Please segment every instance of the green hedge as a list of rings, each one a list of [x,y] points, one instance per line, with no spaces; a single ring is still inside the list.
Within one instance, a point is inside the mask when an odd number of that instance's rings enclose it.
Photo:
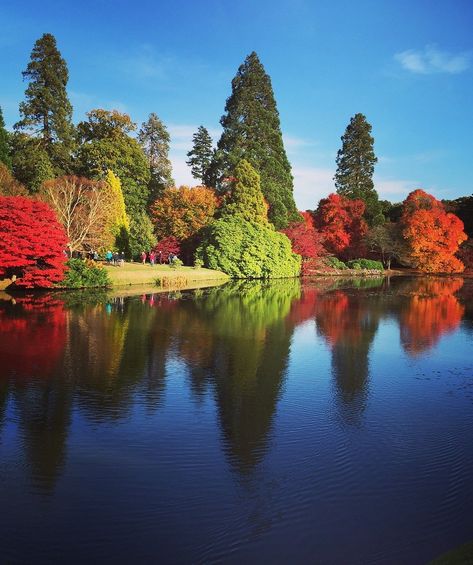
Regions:
[[[348,269],[347,265],[344,262],[337,258],[333,256],[334,257],[327,257],[325,260],[326,265],[329,267],[339,270],[344,270]]]
[[[349,261],[348,262],[348,267],[355,270],[378,270],[383,271],[384,269],[383,264],[379,261],[361,258]]]
[[[111,286],[111,282],[105,269],[99,264],[91,260],[73,259],[68,260],[66,264],[68,268],[66,272],[64,280],[60,284],[61,287],[66,288],[88,288],[107,287]]]
[[[204,230],[202,242],[196,252],[196,260],[201,260],[206,267],[222,271],[234,278],[264,279],[271,278],[297,277],[300,273],[301,257],[292,252],[290,241],[287,236],[276,231],[271,225],[247,221],[238,216],[231,216],[214,221]]]

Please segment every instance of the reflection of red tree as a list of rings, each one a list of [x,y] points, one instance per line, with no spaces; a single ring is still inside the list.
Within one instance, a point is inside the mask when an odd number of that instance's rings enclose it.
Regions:
[[[321,296],[317,308],[317,326],[319,331],[325,338],[332,347],[340,341],[351,343],[357,343],[360,339],[362,331],[361,317],[363,313],[358,306],[358,303],[350,304],[349,298],[345,292],[339,291]]]
[[[316,288],[303,288],[301,296],[299,299],[292,301],[291,308],[287,321],[292,325],[298,325],[303,323],[306,321],[315,317],[316,308],[319,292]]]
[[[50,296],[42,297],[22,297],[15,300],[16,303],[0,301],[0,357],[2,361],[2,375],[7,377],[12,376],[19,378],[49,378],[52,374],[66,343],[66,320],[63,302]]]
[[[454,331],[459,324],[464,313],[464,308],[454,295],[463,285],[463,279],[455,279],[451,280],[427,280],[421,282],[412,295],[408,308],[401,313],[400,321],[401,331],[401,340],[406,351],[415,355],[433,347],[443,334]]]

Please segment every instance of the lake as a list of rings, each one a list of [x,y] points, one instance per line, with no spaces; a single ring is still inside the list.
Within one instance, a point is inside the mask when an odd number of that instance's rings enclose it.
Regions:
[[[0,295],[0,540],[1,562],[228,563],[425,563],[442,553],[473,539],[473,279],[457,277],[398,277],[389,279],[323,280],[230,283],[218,288],[120,297],[105,292]]]

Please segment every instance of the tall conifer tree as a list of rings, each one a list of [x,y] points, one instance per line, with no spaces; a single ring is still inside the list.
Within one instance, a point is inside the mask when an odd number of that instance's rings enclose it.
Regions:
[[[150,182],[150,203],[153,203],[162,193],[166,188],[174,186],[174,181],[172,177],[172,167],[169,155],[170,136],[168,130],[164,124],[155,113],[151,113],[147,121],[143,123],[138,135],[138,139],[149,162],[151,179]]]
[[[9,134],[5,128],[5,124],[1,107],[0,108],[0,162],[7,166],[10,170],[12,164],[10,155],[9,140]]]
[[[361,199],[365,204],[365,216],[369,225],[376,225],[384,222],[384,217],[382,213],[382,209],[377,192],[374,187],[373,178],[374,166],[377,161],[374,151],[374,139],[371,135],[372,128],[363,114],[357,113],[350,121],[342,138],[342,146],[336,155],[337,170],[334,178],[337,193],[352,200]]]
[[[20,104],[19,108],[22,119],[14,126],[17,131],[32,135],[40,140],[41,149],[45,151],[50,161],[55,174],[68,173],[71,168],[71,154],[74,148],[74,128],[72,122],[72,107],[68,98],[66,89],[69,76],[67,66],[58,49],[53,35],[47,33],[35,42],[31,55],[31,59],[26,69],[23,73],[23,78],[30,82],[25,92],[26,100]]]
[[[193,136],[193,149],[187,153],[188,158],[187,165],[191,167],[191,171],[194,178],[198,179],[205,185],[209,185],[209,176],[213,155],[213,144],[212,139],[207,129],[201,125]]]
[[[223,132],[218,144],[218,153],[222,177],[229,176],[241,158],[248,160],[260,174],[262,192],[269,205],[269,218],[278,230],[284,228],[290,223],[299,219],[293,195],[293,181],[290,164],[284,148],[278,112],[269,75],[265,71],[256,53],[252,52],[240,67],[232,82],[232,93],[226,102],[225,113],[220,122],[223,127]]]

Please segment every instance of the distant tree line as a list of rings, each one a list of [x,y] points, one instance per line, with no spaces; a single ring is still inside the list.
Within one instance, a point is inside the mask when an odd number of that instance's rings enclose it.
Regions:
[[[52,209],[65,234],[69,251],[120,249],[130,258],[153,248],[171,246],[190,264],[195,260],[238,277],[292,276],[316,269],[330,267],[330,257],[347,260],[363,257],[381,259],[388,268],[393,261],[427,271],[459,271],[472,264],[473,248],[463,230],[471,237],[473,196],[442,203],[420,190],[413,191],[402,205],[380,200],[373,181],[376,158],[371,126],[361,112],[354,115],[347,127],[336,159],[335,192],[320,200],[313,211],[298,212],[294,201],[292,170],[284,147],[279,115],[270,79],[256,53],[252,52],[238,69],[220,121],[223,131],[216,145],[203,124],[195,132],[187,163],[201,187],[175,187],[169,155],[170,135],[164,123],[154,111],[139,128],[128,115],[115,110],[91,109],[83,120],[74,125],[67,90],[69,71],[52,34],[44,34],[35,44],[23,77],[27,82],[24,99],[19,106],[20,120],[7,132],[0,107],[0,196],[3,207],[12,211],[19,197],[18,211],[28,209],[24,199],[35,199]],[[13,239],[3,237],[3,255],[8,258],[16,253],[4,243]],[[15,270],[0,260],[0,274]],[[1,232],[20,228],[10,223],[0,225]],[[26,266],[16,265],[19,278],[25,275]]]

